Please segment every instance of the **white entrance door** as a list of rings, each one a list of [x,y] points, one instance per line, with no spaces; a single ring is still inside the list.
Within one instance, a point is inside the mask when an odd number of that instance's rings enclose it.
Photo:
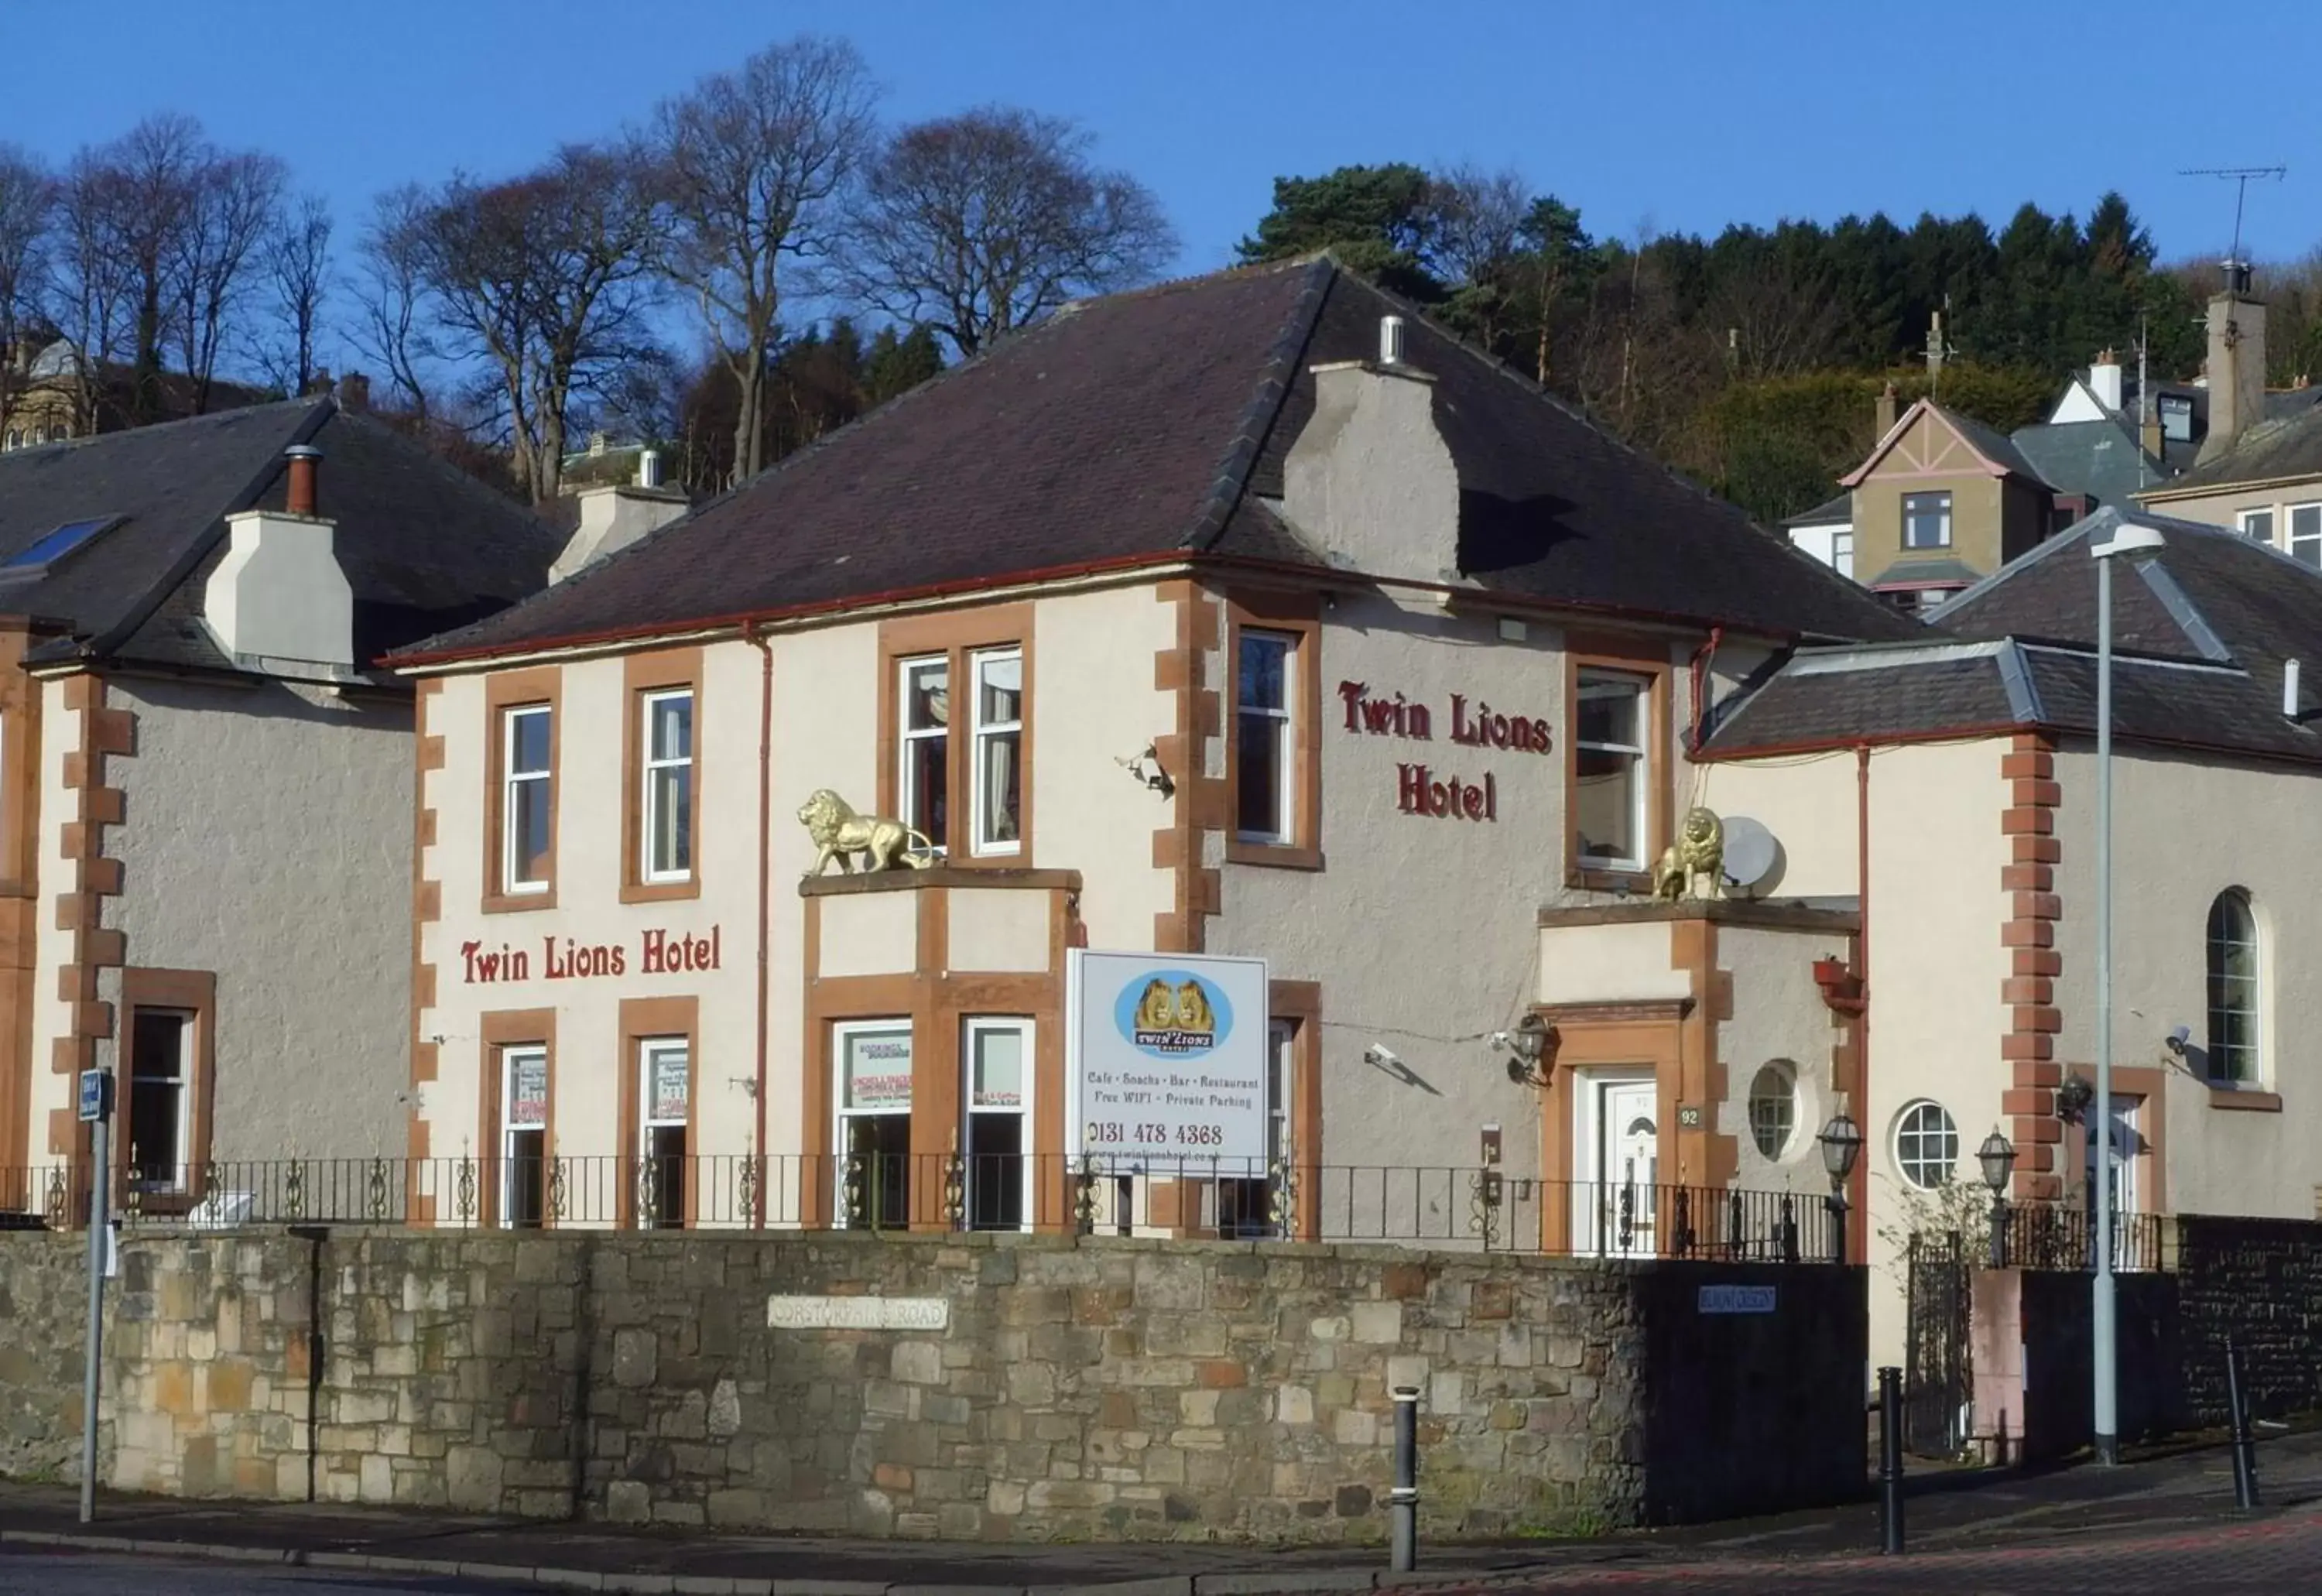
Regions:
[[[1658,1091],[1650,1073],[1581,1073],[1576,1100],[1575,1144],[1579,1178],[1572,1191],[1576,1249],[1584,1253],[1604,1255],[1651,1255],[1655,1251],[1655,1223],[1658,1170]]]
[[[2141,1212],[2138,1188],[2139,1156],[2146,1148],[2138,1126],[2144,1104],[2141,1098],[2114,1094],[2110,1119],[2111,1207],[2116,1217],[2114,1264],[2116,1270],[2152,1268],[2153,1262],[2141,1257],[2140,1233],[2133,1222],[2123,1224],[2120,1218]],[[2096,1150],[2095,1123],[2091,1117],[2085,1141],[2085,1171],[2089,1223],[2093,1229],[2095,1215]]]

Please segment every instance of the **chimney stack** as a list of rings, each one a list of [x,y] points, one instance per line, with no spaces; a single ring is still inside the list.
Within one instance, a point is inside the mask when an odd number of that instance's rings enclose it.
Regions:
[[[1875,422],[1879,438],[1883,439],[1893,430],[1897,419],[1897,394],[1894,384],[1891,380],[1885,383],[1875,403]]]
[[[317,470],[323,451],[315,446],[303,444],[291,446],[285,452],[288,462],[286,508],[290,515],[310,517],[317,515]]]
[[[357,413],[368,412],[370,406],[370,383],[367,375],[356,372],[349,372],[340,381],[338,388],[338,397],[343,409]]]
[[[2098,401],[2107,413],[2117,414],[2123,407],[2123,369],[2114,351],[2107,349],[2097,355],[2089,371],[2089,387]]]
[[[2263,418],[2266,371],[2265,306],[2254,296],[2250,265],[2231,258],[2224,262],[2225,288],[2208,301],[2208,431],[2199,458],[2204,463],[2229,451],[2246,430]]]

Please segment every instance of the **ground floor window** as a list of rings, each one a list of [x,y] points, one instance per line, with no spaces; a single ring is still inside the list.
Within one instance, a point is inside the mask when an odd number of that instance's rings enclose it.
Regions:
[[[835,1033],[837,1081],[836,1200],[839,1225],[852,1228],[902,1228],[910,1223],[912,1183],[910,1125],[912,1099],[913,1035],[908,1021],[844,1024]]]
[[[680,1227],[687,1222],[690,1075],[690,1044],[686,1039],[648,1039],[639,1043],[640,1136],[635,1212],[639,1228]]]
[[[545,1047],[526,1044],[501,1048],[503,1105],[499,1181],[499,1213],[502,1225],[511,1227],[539,1227],[544,1225],[549,1210],[547,1154],[548,1099],[548,1058]]]
[[[131,1190],[169,1194],[187,1190],[191,1159],[194,1050],[197,1015],[186,1009],[140,1008],[132,1011],[128,1081],[126,1164]]]
[[[1214,1183],[1213,1227],[1221,1238],[1252,1240],[1282,1235],[1283,1182],[1289,1179],[1293,1153],[1289,1111],[1293,1087],[1298,1021],[1278,1018],[1270,1025],[1266,1088],[1266,1157],[1263,1170],[1221,1172]]]
[[[1894,1156],[1898,1171],[1909,1184],[1921,1190],[1932,1190],[1948,1183],[1953,1177],[1961,1151],[1957,1126],[1945,1109],[1933,1101],[1921,1100],[1908,1105],[1897,1117],[1894,1134]]]
[[[963,1142],[963,1219],[967,1227],[976,1229],[1019,1229],[1027,1227],[1033,1183],[1030,1103],[1032,1025],[1028,1019],[978,1019],[965,1021],[963,1046],[967,1108]]]

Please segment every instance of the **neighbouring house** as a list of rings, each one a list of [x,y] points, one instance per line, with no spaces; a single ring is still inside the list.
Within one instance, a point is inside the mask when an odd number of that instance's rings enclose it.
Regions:
[[[443,1224],[1120,1227],[1152,1233],[1371,1238],[1587,1251],[1777,1255],[1829,1239],[1815,1128],[1853,1094],[1853,1014],[1825,1001],[1815,971],[1853,957],[1854,902],[1653,902],[1653,866],[1698,792],[1687,750],[1707,707],[1800,643],[1911,639],[1912,623],[1328,260],[1250,269],[1071,306],[501,615],[395,656],[421,712],[407,1178],[414,1220]],[[817,873],[841,804],[895,821],[896,869]],[[1111,1027],[1138,1055],[1109,1077],[1072,1041]],[[1181,1072],[1232,1032],[1250,1051],[1200,1080]],[[1093,970],[1138,971],[1116,1001]]]
[[[1960,1211],[1928,1223],[1949,1181],[1979,1199],[1974,1153],[1993,1130],[2016,1148],[2010,1197],[2087,1212],[2089,1122],[2065,1110],[2092,1081],[2095,1051],[2097,563],[2089,552],[2132,521],[2161,531],[2164,545],[2116,569],[2114,1102],[2120,1208],[2134,1214],[2212,1213],[2310,1218],[2322,1188],[2322,1093],[2314,1093],[2322,995],[2297,977],[2309,939],[2322,940],[2322,869],[2315,870],[2311,817],[2322,789],[2322,684],[2302,669],[2322,652],[2322,573],[2231,533],[2110,506],[2018,558],[1936,612],[1937,634],[1913,644],[1805,648],[1721,711],[1705,746],[1704,802],[1759,819],[1778,838],[1784,866],[1768,885],[1784,896],[1858,904],[1868,956],[1851,995],[1868,1003],[1867,1089],[1853,1109],[1867,1131],[1874,1232],[1956,1227]],[[1898,1277],[1874,1295],[1874,1349],[1900,1349],[1902,1301]],[[2151,1229],[2125,1227],[2123,1263],[2152,1267]],[[2065,1259],[2086,1259],[2085,1220],[2054,1240]]]
[[[130,426],[132,375],[127,367],[109,362],[92,373],[87,360],[69,339],[32,334],[17,340],[14,349],[0,351],[12,369],[0,388],[0,453],[122,428]],[[184,374],[164,371],[157,376],[156,397],[163,419],[181,418],[195,414],[195,385]],[[266,396],[258,389],[217,378],[209,384],[205,409],[215,412],[261,403]]]
[[[0,1041],[0,1208],[73,1202],[65,1163],[85,1158],[87,1127],[74,1120],[75,1073],[109,1068],[118,1081],[116,1172],[122,1200],[148,1211],[183,1211],[213,1199],[222,1218],[251,1196],[249,1165],[296,1149],[311,1159],[299,1181],[351,1179],[329,1163],[399,1149],[407,1075],[409,928],[381,907],[407,902],[412,872],[412,690],[372,665],[381,652],[489,615],[542,587],[558,544],[546,525],[384,426],[325,399],[273,404],[8,452],[0,464],[0,902],[7,908]]]
[[[1781,523],[1792,543],[1840,575],[1851,578],[1854,575],[1853,531],[1853,497],[1851,491],[1842,491],[1810,510]]]

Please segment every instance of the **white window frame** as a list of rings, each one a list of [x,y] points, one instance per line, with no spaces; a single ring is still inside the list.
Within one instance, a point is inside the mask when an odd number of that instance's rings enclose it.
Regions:
[[[507,707],[501,711],[501,796],[502,812],[501,869],[503,891],[509,896],[544,894],[552,888],[554,850],[553,833],[553,707],[544,703]],[[549,870],[537,879],[521,878],[517,842],[521,787],[533,782],[549,784],[549,824],[552,831],[547,852]],[[516,764],[518,725],[524,716],[541,716],[549,725],[547,762],[536,771],[518,771]]]
[[[1239,790],[1234,796],[1238,840],[1264,845],[1288,846],[1296,845],[1297,780],[1295,707],[1298,702],[1298,635],[1258,628],[1243,628],[1239,632],[1235,666],[1236,692],[1234,736],[1242,737],[1243,716],[1261,716],[1274,723],[1276,782],[1275,826],[1267,832],[1240,828]],[[1254,641],[1279,648],[1283,655],[1281,707],[1245,706],[1240,698],[1242,677],[1239,651]]]
[[[2264,956],[2263,939],[2253,897],[2241,888],[2228,888],[2213,898],[2205,926],[2204,946],[2205,1030],[2203,1039],[2206,1056],[2205,1081],[2220,1090],[2263,1090],[2266,1078]],[[2222,944],[2213,932],[2218,910],[2229,898],[2235,903],[2247,932],[2249,999],[2244,1014],[2247,1031],[2247,1074],[2234,1074],[2221,1068],[2218,1057],[2218,1015],[2232,1011],[2209,1001],[2209,991],[2219,972]]]
[[[2273,544],[2277,516],[2276,508],[2272,506],[2242,510],[2237,515],[2236,525],[2241,534],[2269,545]]]
[[[498,1049],[500,1082],[498,1172],[499,1200],[497,1214],[498,1227],[513,1227],[517,1166],[515,1138],[520,1133],[536,1131],[540,1134],[541,1221],[548,1223],[548,1190],[550,1182],[549,1100],[553,1094],[553,1082],[549,1077],[548,1050],[544,1044],[523,1043],[504,1044]],[[514,1089],[519,1061],[535,1061],[541,1064],[544,1081],[544,1117],[539,1126],[516,1125],[514,1118]]]
[[[2291,555],[2312,567],[2322,568],[2322,500],[2283,506],[2283,541],[2281,547]],[[2308,524],[2303,528],[2299,525],[2301,518]]]
[[[896,1114],[894,1109],[854,1109],[847,1107],[847,1066],[849,1041],[864,1035],[899,1035],[913,1042],[913,1105],[900,1111],[907,1118],[916,1108],[917,1039],[911,1019],[906,1016],[836,1022],[831,1025],[829,1062],[832,1113],[831,1173],[833,1227],[843,1229],[850,1227],[854,1218],[847,1210],[847,1121],[856,1117],[878,1117]]]
[[[637,1043],[637,1145],[635,1150],[638,1173],[633,1198],[636,1212],[635,1224],[645,1225],[646,1198],[656,1174],[654,1131],[675,1127],[690,1133],[679,1173],[679,1213],[674,1217],[681,1227],[690,1220],[686,1199],[692,1183],[689,1177],[698,1154],[690,1140],[692,1099],[696,1086],[690,1040],[684,1036],[641,1037]],[[655,1084],[659,1064],[672,1054],[681,1060],[685,1072],[688,1114],[675,1118],[655,1116]],[[670,1217],[655,1210],[651,1220],[656,1227],[667,1226]]]
[[[912,744],[922,741],[943,742],[947,767],[950,749],[948,741],[956,717],[957,694],[951,678],[950,656],[942,652],[905,657],[897,661],[897,755],[899,762],[896,780],[900,816],[905,823],[921,830],[931,841],[933,856],[942,858],[948,853],[948,837],[937,834],[931,814],[922,816],[919,813],[924,795],[919,792]],[[946,715],[941,725],[915,728],[911,725],[913,701],[912,684],[913,671],[933,666],[944,670]]]
[[[196,1028],[200,1021],[197,1011],[167,1005],[139,1004],[131,1009],[129,1027],[129,1058],[124,1086],[133,1098],[136,1083],[136,1026],[139,1017],[149,1015],[169,1017],[178,1022],[175,1103],[173,1109],[175,1156],[167,1173],[158,1179],[139,1179],[134,1189],[141,1192],[169,1196],[187,1192],[193,1152],[196,1051]],[[133,1173],[136,1166],[124,1156],[123,1163]],[[135,1131],[136,1120],[133,1113],[130,1129]]]
[[[1024,762],[1025,709],[1028,707],[1021,645],[971,652],[966,661],[971,696],[971,853],[977,857],[1010,856],[1022,853],[1022,809],[1028,792]],[[1016,779],[1018,787],[1018,837],[996,838],[989,835],[987,757],[1001,737],[1015,733]],[[983,674],[988,668],[1012,661],[1018,666],[1017,716],[1013,720],[986,722],[983,716]],[[956,696],[952,712],[956,715]]]
[[[639,839],[639,868],[642,882],[655,885],[689,882],[693,877],[693,853],[696,844],[690,826],[694,776],[694,751],[698,736],[694,689],[689,686],[644,692],[639,696],[643,722],[640,743],[643,754],[640,775],[643,789],[639,811],[644,834]],[[656,867],[654,857],[657,841],[663,832],[658,775],[666,771],[682,771],[688,824],[684,836],[684,858],[677,867]],[[656,756],[654,745],[658,707],[681,699],[686,704],[686,752],[681,756]]]
[[[1895,1169],[1905,1185],[1914,1190],[1935,1190],[1957,1179],[1961,1148],[1961,1135],[1956,1118],[1933,1099],[1911,1099],[1895,1117],[1889,1137],[1889,1152]],[[1926,1182],[1912,1172],[1914,1166],[1924,1167],[1929,1163],[1923,1145],[1912,1158],[1906,1159],[1904,1151],[1904,1138],[1906,1133],[1923,1143],[1928,1135],[1939,1135],[1947,1139],[1952,1154],[1940,1180]],[[1916,1124],[1918,1117],[1929,1109],[1942,1117],[1940,1132]]]
[[[1785,1160],[1796,1147],[1800,1101],[1799,1084],[1796,1067],[1787,1060],[1768,1060],[1752,1076],[1746,1100],[1746,1114],[1754,1147],[1764,1160],[1778,1163]],[[1784,1117],[1779,1145],[1769,1152],[1760,1134],[1759,1108],[1761,1102],[1776,1101],[1773,1094],[1760,1091],[1760,1084],[1769,1073],[1780,1081]]]
[[[1577,797],[1578,752],[1591,751],[1634,755],[1631,828],[1637,844],[1636,857],[1593,853],[1585,851],[1578,840],[1577,816],[1567,817],[1575,829],[1575,857],[1582,867],[1623,871],[1645,870],[1650,848],[1650,794],[1656,779],[1651,739],[1653,678],[1611,668],[1580,666],[1575,686],[1574,777]],[[1591,685],[1618,684],[1634,691],[1636,708],[1634,725],[1638,742],[1632,744],[1583,740],[1579,734],[1579,705]]]
[[[1013,1111],[1020,1120],[1019,1168],[1016,1172],[1020,1232],[1032,1231],[1036,1216],[1037,1183],[1034,1178],[1038,1153],[1033,1136],[1036,1065],[1034,1021],[1028,1017],[974,1017],[963,1020],[960,1058],[962,1119],[961,1144],[965,1162],[963,1176],[963,1225],[974,1210],[978,1173],[971,1121],[977,1113],[994,1116],[1011,1112],[1005,1108],[977,1108],[974,1105],[976,1047],[981,1035],[1011,1032],[1020,1039],[1019,1103]]]
[[[1954,530],[1954,499],[1950,490],[1929,490],[1917,493],[1906,493],[1902,496],[1901,516],[1902,547],[1907,551],[1950,548],[1953,546]],[[1942,536],[1937,543],[1920,543],[1912,541],[1913,511],[1912,504],[1915,499],[1940,499]]]
[[[1852,579],[1854,564],[1854,539],[1851,528],[1833,533],[1831,543],[1833,569],[1842,575]]]

